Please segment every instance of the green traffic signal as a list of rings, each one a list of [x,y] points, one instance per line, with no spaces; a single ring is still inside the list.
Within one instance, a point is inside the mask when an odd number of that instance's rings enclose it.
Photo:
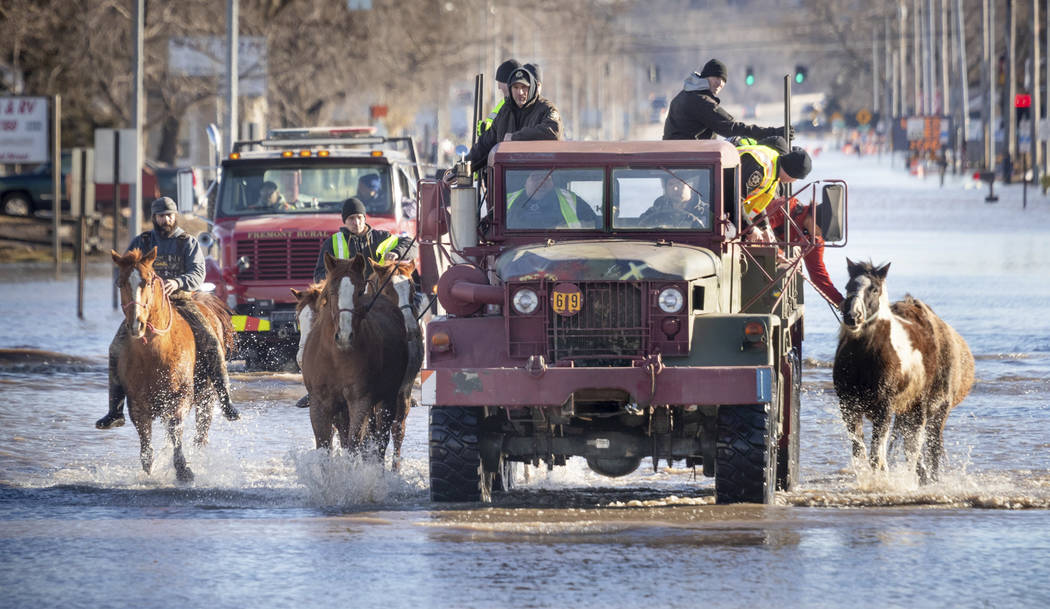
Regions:
[[[745,79],[745,83],[747,86],[751,86],[754,84],[755,80],[754,75],[750,73],[746,75]]]
[[[801,84],[805,81],[807,74],[807,70],[806,66],[800,64],[796,66],[794,79],[796,84]]]
[[[799,84],[801,84],[804,80],[804,75],[801,73],[796,73],[795,76],[795,82]]]

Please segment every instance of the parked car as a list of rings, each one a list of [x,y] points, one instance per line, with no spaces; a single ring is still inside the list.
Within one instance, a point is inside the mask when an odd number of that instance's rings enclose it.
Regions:
[[[42,211],[52,212],[53,195],[51,162],[46,162],[27,172],[0,177],[0,209],[5,215],[16,216],[32,216]],[[142,179],[142,200],[146,205],[161,194],[158,184],[158,178],[154,169],[148,165],[143,168]],[[113,184],[96,184],[95,201],[96,210],[104,213],[112,210],[113,192]],[[67,213],[70,209],[68,194],[71,166],[71,153],[62,153],[62,210]],[[129,190],[128,185],[121,185],[120,195],[122,202],[127,203]],[[170,196],[174,197],[174,173],[172,173],[172,183]]]

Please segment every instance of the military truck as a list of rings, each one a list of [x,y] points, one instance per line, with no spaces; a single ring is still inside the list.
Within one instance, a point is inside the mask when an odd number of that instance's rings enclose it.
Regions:
[[[239,141],[222,164],[216,199],[210,210],[211,230],[201,236],[201,243],[215,252],[206,259],[207,281],[216,285],[216,295],[225,300],[232,311],[238,353],[250,368],[275,369],[294,365],[299,335],[294,315],[295,301],[289,288],[301,289],[311,283],[322,242],[342,226],[341,211],[344,199],[357,195],[365,201],[371,226],[410,236],[415,232],[415,187],[422,174],[412,138],[376,136],[374,127],[273,128],[263,140]],[[362,184],[371,189],[369,198],[361,193]]]
[[[421,403],[429,407],[430,496],[436,501],[485,501],[509,487],[516,464],[560,466],[573,456],[583,457],[591,470],[610,477],[631,474],[647,456],[655,469],[660,462],[681,462],[714,479],[717,502],[772,503],[775,489],[790,489],[797,482],[799,455],[799,399],[804,315],[802,258],[815,244],[809,241],[752,243],[740,207],[740,158],[734,146],[722,141],[669,141],[661,142],[504,142],[491,152],[480,195],[462,165],[450,189],[426,179],[419,188],[419,241],[433,263],[428,271],[442,311],[427,324]],[[844,240],[846,189],[842,181],[809,183],[799,194],[831,212],[828,241]],[[671,187],[686,191],[689,207],[666,205]]]

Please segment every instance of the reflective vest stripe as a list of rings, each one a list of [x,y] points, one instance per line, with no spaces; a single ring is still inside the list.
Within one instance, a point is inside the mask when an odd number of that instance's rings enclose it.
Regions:
[[[779,155],[777,151],[767,146],[759,145],[738,147],[738,151],[741,156],[749,155],[759,163],[763,170],[763,178],[759,185],[750,191],[744,200],[744,210],[747,220],[751,221],[765,210],[774,197],[774,191],[778,185],[777,166],[777,159]]]
[[[575,208],[576,197],[574,193],[559,188],[555,190],[559,200],[560,209],[562,216],[569,228],[580,228],[581,224],[576,213]],[[523,189],[509,194],[507,197],[507,209],[508,211],[523,192]]]
[[[335,258],[340,259],[347,259],[349,256],[349,249],[347,241],[341,231],[337,231],[332,237],[333,253]]]
[[[479,136],[486,131],[491,128],[493,122],[505,102],[506,98],[502,98],[490,112],[487,117],[479,121],[477,125],[477,135]]]
[[[395,247],[396,247],[399,241],[398,236],[392,235],[381,242],[377,248],[375,258],[378,261],[382,261],[387,253]]]

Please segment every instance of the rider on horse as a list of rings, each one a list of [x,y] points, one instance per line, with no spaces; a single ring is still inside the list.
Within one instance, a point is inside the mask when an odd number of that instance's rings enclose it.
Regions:
[[[157,274],[163,281],[165,293],[193,331],[197,353],[194,375],[197,380],[212,379],[218,382],[216,387],[223,414],[229,420],[238,420],[239,414],[230,402],[228,377],[225,359],[221,357],[220,338],[215,336],[192,298],[192,292],[198,290],[204,280],[205,272],[204,256],[196,239],[177,226],[177,206],[170,197],[162,197],[152,202],[151,208],[154,230],[143,232],[131,241],[128,250],[137,249],[145,253],[157,247],[157,257],[153,265]],[[120,384],[116,373],[118,357],[128,338],[127,324],[122,323],[109,348],[109,412],[95,423],[98,429],[108,429],[121,426],[125,423],[124,412],[125,388]]]

